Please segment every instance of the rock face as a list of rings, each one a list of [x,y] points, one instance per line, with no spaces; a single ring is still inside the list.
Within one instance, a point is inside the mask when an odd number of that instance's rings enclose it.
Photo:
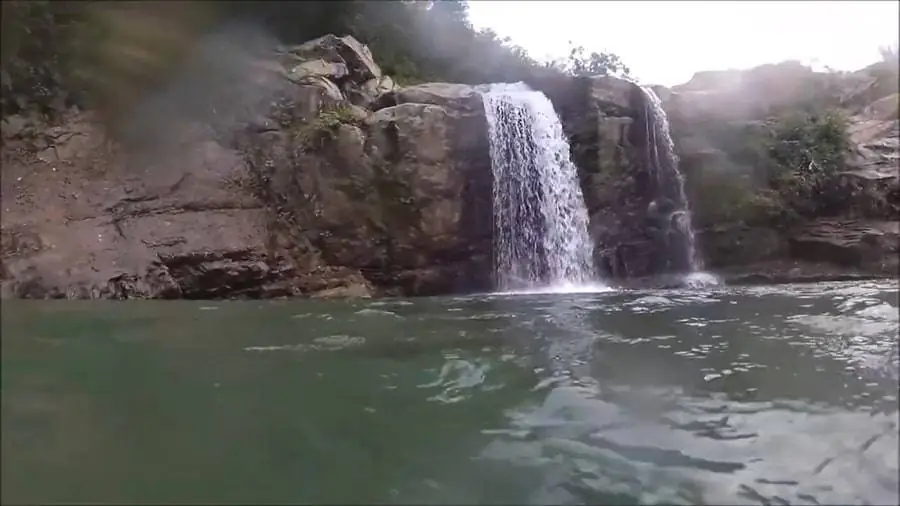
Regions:
[[[89,112],[71,111],[58,124],[48,125],[34,118],[16,116],[3,118],[0,289],[3,297],[46,298],[106,298],[361,297],[381,295],[425,295],[490,290],[492,186],[487,126],[480,95],[470,86],[441,82],[399,88],[381,70],[367,47],[351,37],[325,36],[298,46],[271,48],[236,62],[208,50],[207,61],[140,105],[125,136],[111,136]],[[589,214],[595,261],[604,277],[637,287],[674,270],[657,233],[669,211],[658,203],[648,163],[646,99],[635,84],[611,77],[571,78],[548,71],[535,73],[527,84],[550,97],[569,137]],[[884,209],[899,209],[897,93],[875,100],[859,99],[851,132],[854,144],[846,186],[874,203],[867,217],[838,216],[801,225],[790,231],[730,224],[698,230],[699,249],[709,268],[746,283],[814,278],[824,262],[839,276],[897,273],[898,222]],[[790,65],[789,87],[768,67],[759,72],[704,74],[678,90],[659,89],[683,159],[725,164],[729,155],[699,133],[701,125],[740,120],[788,103],[814,85]],[[854,97],[871,95],[872,86],[860,77]],[[748,94],[747,85],[768,93]]]
[[[689,179],[718,173],[732,180],[739,180],[743,171],[738,150],[746,147],[737,139],[732,139],[725,133],[758,128],[765,116],[809,104],[840,106],[849,118],[849,136],[852,149],[847,155],[847,170],[839,176],[848,206],[830,216],[786,228],[705,219],[701,212],[696,218],[702,222],[713,223],[698,230],[699,245],[710,268],[719,270],[752,269],[778,262],[816,262],[872,275],[898,275],[896,219],[900,210],[900,146],[897,139],[900,128],[897,105],[896,72],[879,63],[853,73],[817,73],[795,61],[742,71],[699,73],[690,82],[666,91],[663,97],[670,119],[677,147]],[[728,199],[730,195],[722,193],[720,199]]]
[[[467,86],[435,83],[399,89],[380,70],[366,47],[351,37],[327,36],[296,47],[282,48],[267,59],[253,61],[246,86],[267,91],[251,114],[237,115],[227,128],[183,118],[164,124],[166,142],[139,151],[112,142],[90,114],[75,111],[52,129],[31,118],[9,117],[3,123],[2,222],[2,293],[4,297],[47,298],[216,298],[229,297],[421,295],[483,289],[490,258],[490,165],[485,121],[479,95]]]
[[[859,76],[850,75],[850,96],[844,102],[861,104],[851,112],[850,138],[854,149],[848,156],[849,171],[841,175],[847,198],[865,216],[840,216],[804,223],[790,229],[722,222],[697,231],[698,251],[708,268],[742,282],[755,279],[772,281],[809,280],[856,275],[898,275],[896,217],[900,207],[897,172],[900,155],[898,143],[897,93],[873,102],[853,97],[871,91],[873,83]],[[645,98],[636,85],[613,76],[530,83],[552,99],[571,141],[573,158],[579,168],[583,192],[590,215],[596,263],[606,278],[632,285],[626,279],[666,278],[675,269],[666,256],[665,238],[656,233],[666,228],[661,221],[670,213],[656,203],[651,164],[647,163],[648,133]],[[799,64],[790,62],[746,71],[702,73],[686,85],[674,89],[656,88],[670,119],[683,170],[698,165],[729,171],[729,156],[704,132],[739,122],[750,124],[770,113],[810,100],[825,101],[834,84]]]
[[[663,232],[669,228],[664,223],[671,211],[655,202],[659,193],[651,162],[648,158],[648,118],[645,96],[635,84],[615,77],[605,76],[577,79],[571,86],[568,105],[557,93],[558,109],[572,141],[574,159],[580,170],[582,188],[590,218],[591,233],[595,243],[594,259],[604,277],[615,280],[659,275],[678,270],[668,255]]]

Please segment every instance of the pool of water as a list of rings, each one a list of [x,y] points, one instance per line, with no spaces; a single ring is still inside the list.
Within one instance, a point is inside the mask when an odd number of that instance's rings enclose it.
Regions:
[[[3,302],[2,326],[2,499],[4,503],[92,502],[123,503],[666,504],[898,504],[898,295],[895,281],[769,287],[558,294],[532,294],[336,302],[313,301],[175,302]]]

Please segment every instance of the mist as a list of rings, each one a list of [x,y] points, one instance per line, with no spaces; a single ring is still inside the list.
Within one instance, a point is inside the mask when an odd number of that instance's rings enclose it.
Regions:
[[[279,42],[258,24],[230,23],[201,36],[188,51],[188,55],[177,69],[162,85],[145,96],[119,121],[121,142],[134,154],[164,156],[188,140],[183,137],[183,127],[195,127],[199,126],[219,139],[230,139],[269,106],[288,84],[278,73],[264,70],[258,62],[274,56]]]

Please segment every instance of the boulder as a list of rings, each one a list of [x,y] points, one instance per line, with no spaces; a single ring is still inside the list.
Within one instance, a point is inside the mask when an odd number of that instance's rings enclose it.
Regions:
[[[332,81],[336,81],[347,77],[349,73],[347,67],[344,63],[330,62],[320,59],[315,59],[300,63],[288,70],[288,76],[293,79],[300,81],[310,78],[319,77],[327,78]]]
[[[348,249],[345,238],[338,243],[323,241],[321,251],[335,262],[342,253],[355,252],[357,257],[350,263],[364,269],[382,269],[374,275],[378,284],[400,284],[403,291],[417,293],[438,293],[485,288],[482,279],[468,274],[487,267],[482,264],[489,255],[491,233],[490,188],[490,164],[483,111],[471,112],[470,96],[462,96],[456,102],[446,96],[441,105],[407,102],[379,109],[364,122],[367,135],[365,151],[372,173],[369,209],[355,214],[358,230],[367,229],[366,243]],[[410,97],[402,89],[399,96]]]
[[[296,137],[282,132],[274,135],[262,149],[271,166],[271,188],[296,223],[303,223],[304,234],[326,265],[346,267],[363,272],[376,288],[403,293],[439,293],[479,288],[485,277],[467,276],[474,269],[483,269],[490,248],[490,163],[483,109],[471,107],[472,94],[462,94],[460,99],[445,96],[440,105],[409,102],[382,108],[369,115],[354,105],[341,110],[342,122],[316,134],[316,146],[296,146]],[[401,97],[413,96],[401,89],[395,90]]]
[[[338,37],[330,33],[316,39],[286,49],[286,52],[299,58],[304,61],[319,60],[326,62],[340,64],[347,70],[350,77],[360,82],[375,78],[382,78],[382,71],[375,62],[369,49],[351,36]]]
[[[394,89],[395,85],[390,77],[384,75],[374,60],[368,48],[351,36],[339,37],[329,34],[297,46],[283,48],[280,59],[286,70],[286,77],[299,84],[308,84],[321,87],[326,90],[327,94],[337,100],[345,99],[357,106],[367,107],[380,95]]]
[[[469,85],[450,83],[426,83],[417,85],[400,88],[381,96],[373,106],[376,110],[385,107],[407,103],[429,104],[443,107],[448,106],[454,111],[459,111],[468,114],[484,114],[481,96],[476,89]]]

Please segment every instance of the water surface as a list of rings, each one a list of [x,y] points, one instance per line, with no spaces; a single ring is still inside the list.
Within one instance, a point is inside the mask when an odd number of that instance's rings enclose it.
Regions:
[[[898,504],[898,296],[895,282],[874,282],[694,291],[518,295],[341,302],[301,301],[245,302],[3,302],[2,333],[2,501],[8,503],[155,503],[636,504]]]

